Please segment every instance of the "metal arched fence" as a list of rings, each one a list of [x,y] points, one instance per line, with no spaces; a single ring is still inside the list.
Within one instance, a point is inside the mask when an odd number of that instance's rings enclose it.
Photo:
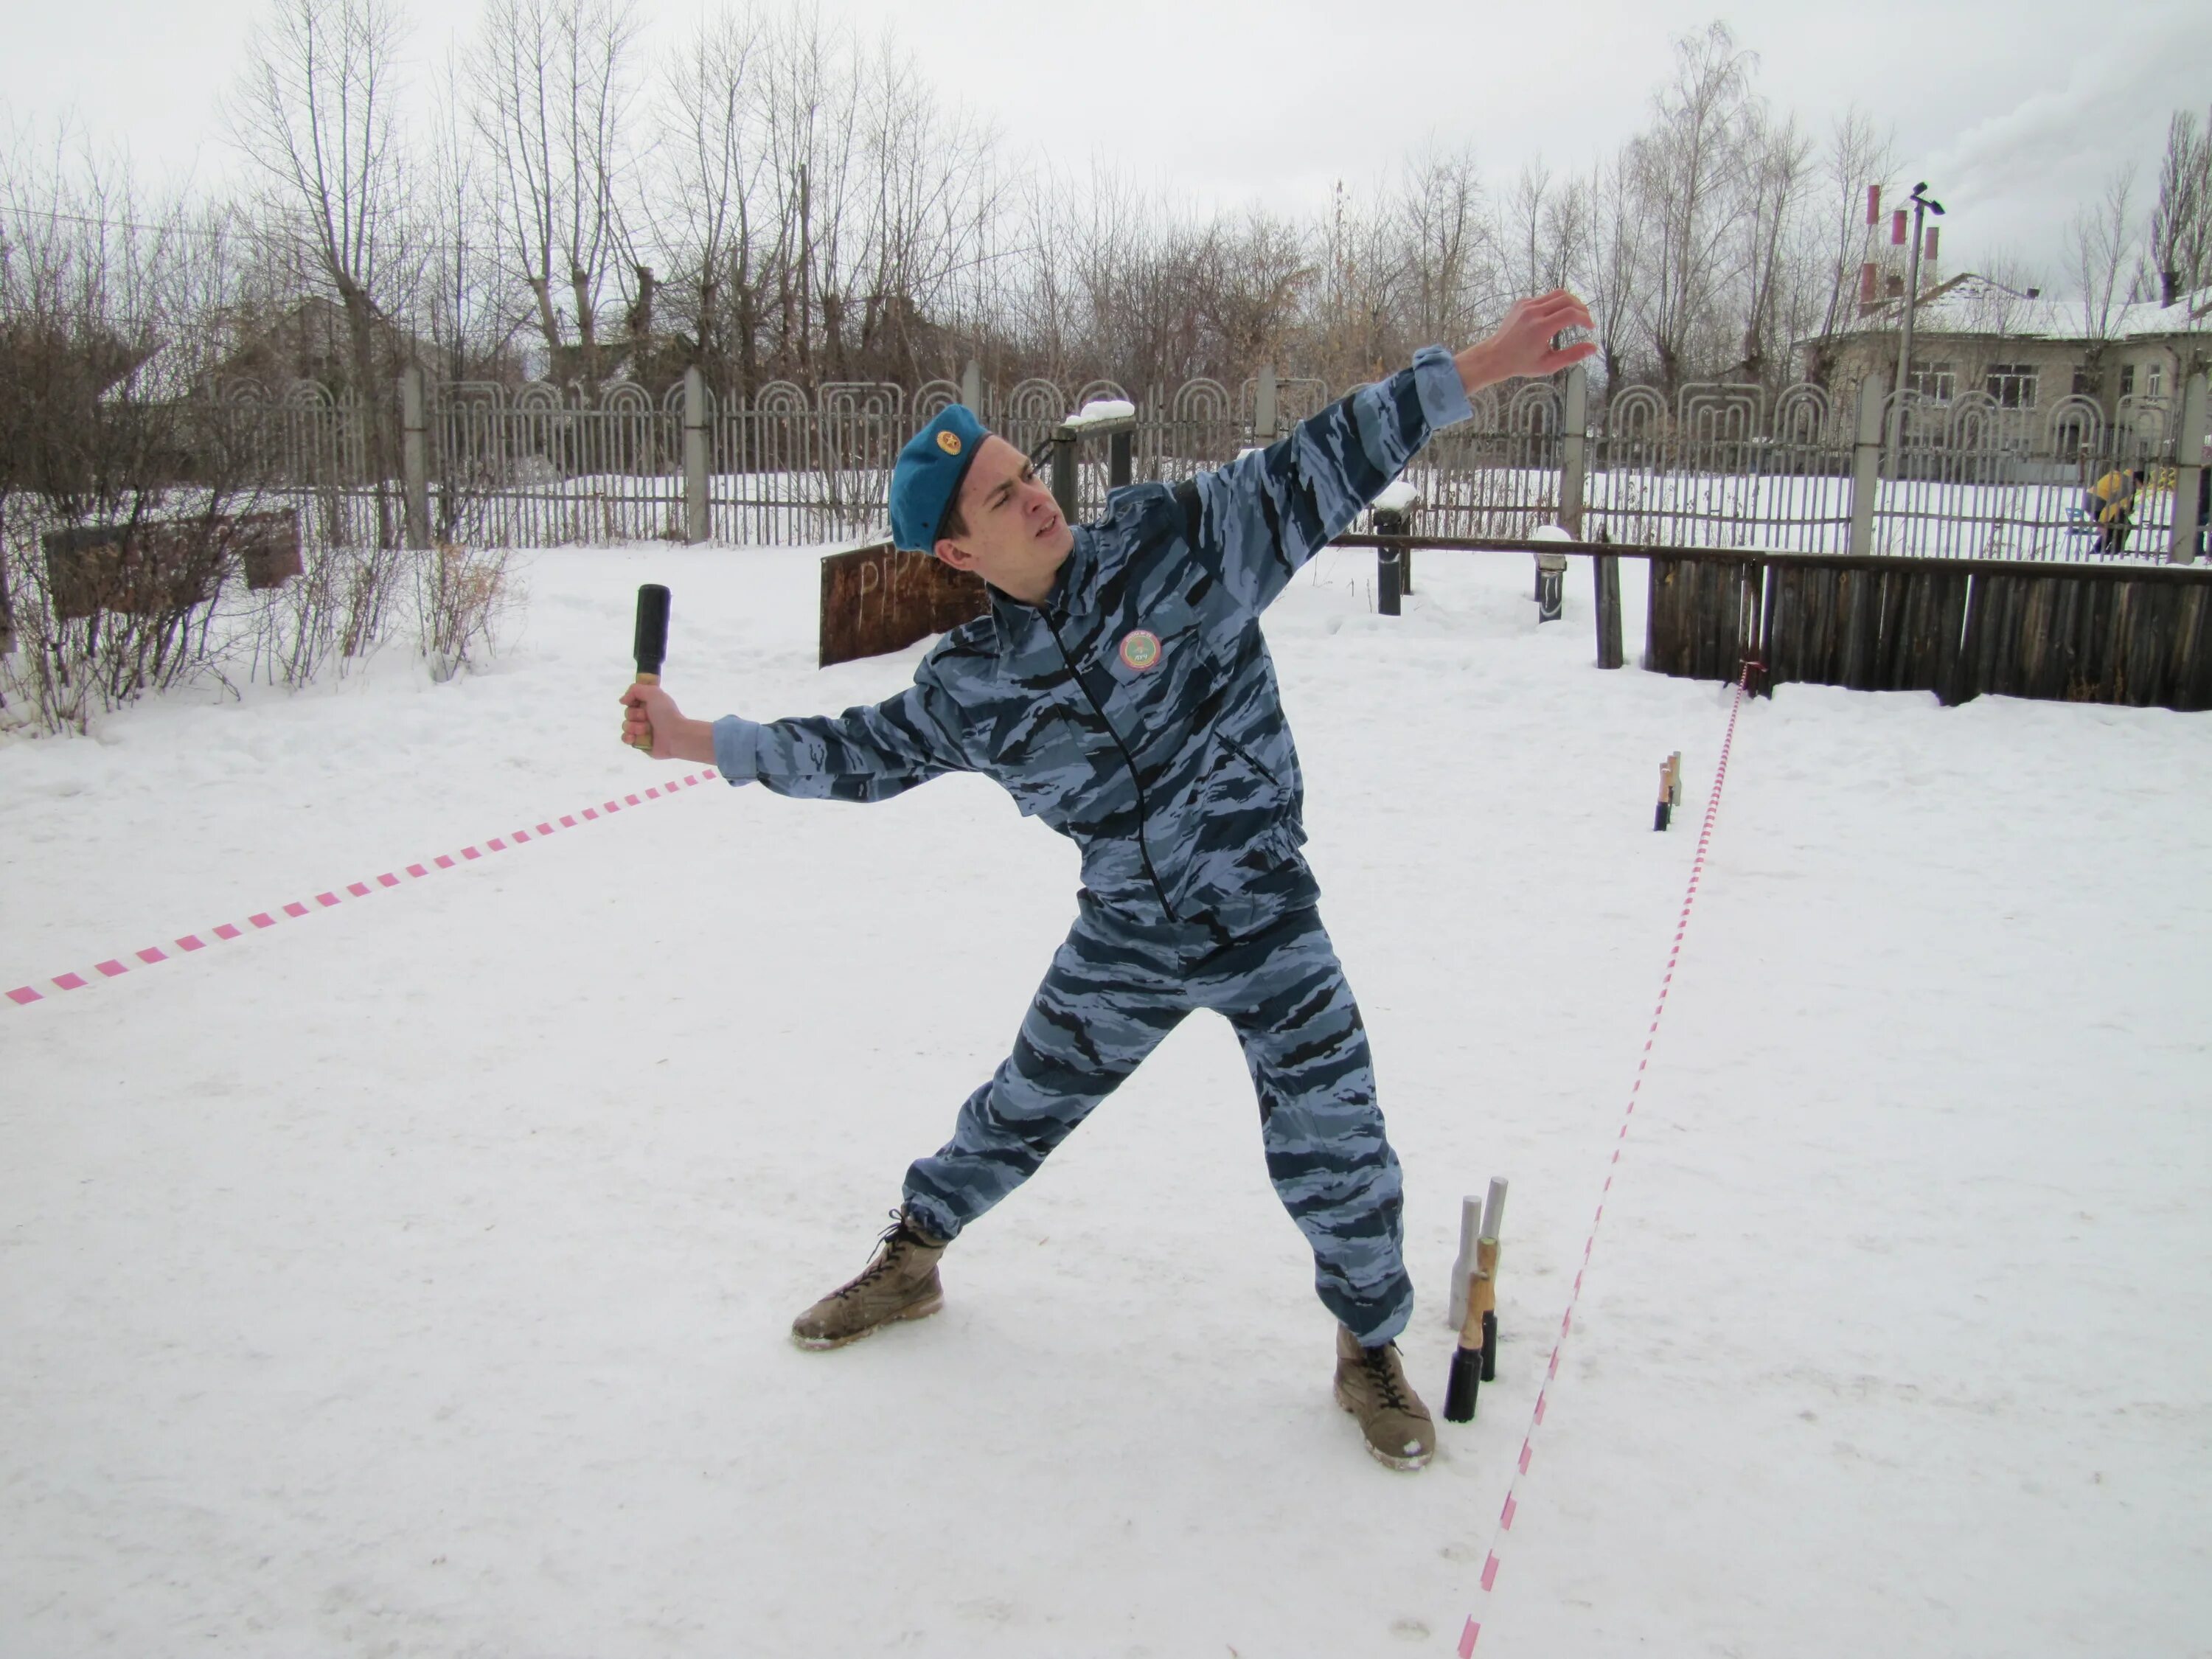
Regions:
[[[2015,410],[1977,391],[1939,404],[1908,392],[1901,411],[1881,389],[1697,384],[1668,398],[1650,386],[1625,387],[1598,407],[1577,370],[1553,380],[1489,388],[1474,398],[1474,418],[1441,434],[1407,471],[1423,498],[1419,527],[1437,535],[1508,537],[1569,521],[1585,537],[1640,544],[2036,559],[2165,555],[2178,452],[2203,442],[2165,399],[2124,398],[2112,410],[2081,396]],[[720,395],[696,378],[659,392],[625,381],[599,389],[463,382],[400,389],[372,410],[315,386],[227,383],[195,409],[201,468],[252,481],[264,497],[293,497],[315,538],[362,544],[403,534],[508,547],[700,538],[732,545],[821,544],[880,535],[890,467],[911,430],[963,394],[957,383],[768,384],[745,397]],[[1323,405],[1331,390],[1318,380],[1270,378],[1235,388],[1206,378],[1133,396],[1109,381],[1070,388],[1041,377],[973,391],[983,422],[1027,451],[1085,401],[1122,397],[1137,410],[1131,446],[1133,478],[1171,482],[1227,462]],[[1103,453],[1082,457],[1078,506],[1085,516],[1103,508],[1107,471]],[[2144,480],[2117,515],[2091,496],[2100,481],[2142,470]]]

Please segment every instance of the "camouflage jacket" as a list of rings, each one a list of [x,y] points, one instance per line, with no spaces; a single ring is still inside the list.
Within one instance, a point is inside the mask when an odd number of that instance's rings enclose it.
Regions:
[[[1101,521],[1074,528],[1073,550],[1042,606],[1024,605],[993,590],[989,611],[945,635],[916,667],[914,685],[889,701],[831,717],[799,717],[763,725],[731,716],[715,723],[717,769],[733,783],[757,780],[781,794],[861,801],[880,800],[950,770],[980,771],[1082,849],[1084,885],[1100,902],[1138,921],[1193,921],[1233,939],[1318,898],[1302,854],[1302,775],[1258,617],[1297,570],[1392,480],[1437,428],[1467,417],[1470,409],[1449,354],[1431,346],[1409,368],[1326,407],[1278,442],[1180,485],[1139,484],[1114,491]]]

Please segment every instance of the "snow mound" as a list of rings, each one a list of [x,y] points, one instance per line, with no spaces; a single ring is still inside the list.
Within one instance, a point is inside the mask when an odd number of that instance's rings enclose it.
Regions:
[[[1063,423],[1066,427],[1079,432],[1088,428],[1133,420],[1136,412],[1133,404],[1125,399],[1093,399],[1085,404],[1079,410],[1068,417]]]

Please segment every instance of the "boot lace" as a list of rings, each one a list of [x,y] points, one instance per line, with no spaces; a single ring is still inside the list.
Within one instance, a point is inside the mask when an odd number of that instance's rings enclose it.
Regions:
[[[1376,1390],[1384,1407],[1394,1411],[1408,1411],[1410,1403],[1401,1386],[1400,1369],[1392,1363],[1395,1344],[1386,1344],[1376,1347],[1361,1349],[1361,1364]]]
[[[903,1252],[902,1246],[915,1237],[902,1209],[894,1207],[889,1213],[892,1224],[879,1235],[877,1253],[863,1273],[833,1293],[840,1300],[860,1293],[896,1267]]]

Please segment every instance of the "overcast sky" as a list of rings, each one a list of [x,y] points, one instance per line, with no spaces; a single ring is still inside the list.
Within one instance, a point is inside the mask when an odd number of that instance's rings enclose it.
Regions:
[[[896,32],[945,96],[993,120],[1012,144],[1074,169],[1099,156],[1166,193],[1199,203],[1317,208],[1334,179],[1369,182],[1431,135],[1449,146],[1472,140],[1493,181],[1504,182],[1539,151],[1558,173],[1585,167],[1640,124],[1673,36],[1722,17],[1760,58],[1759,87],[1778,110],[1793,110],[1817,131],[1853,102],[1896,133],[1906,184],[1923,177],[1948,207],[1945,265],[1954,270],[2009,249],[2039,264],[2060,287],[2063,223],[2119,164],[2137,161],[2146,212],[2168,114],[2212,101],[2212,6],[2204,0],[1852,0],[1845,5],[1665,0],[1575,0],[1509,8],[1468,0],[834,0],[825,13]],[[9,0],[0,95],[13,125],[69,116],[94,138],[126,143],[141,171],[218,182],[237,172],[216,110],[262,0]],[[425,70],[474,21],[477,0],[414,0],[412,52]],[[702,15],[702,0],[642,0],[653,45],[667,46]]]

